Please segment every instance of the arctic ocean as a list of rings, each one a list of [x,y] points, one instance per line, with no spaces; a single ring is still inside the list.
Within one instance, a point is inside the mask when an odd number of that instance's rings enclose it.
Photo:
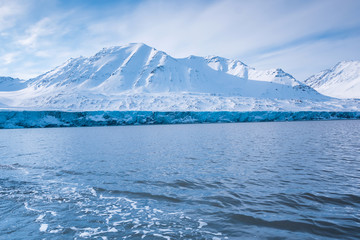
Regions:
[[[360,158],[360,120],[336,121],[266,122],[250,123],[155,125],[69,128],[4,129],[0,131],[0,212],[1,218],[0,239],[197,239],[360,239],[360,192],[359,188]]]

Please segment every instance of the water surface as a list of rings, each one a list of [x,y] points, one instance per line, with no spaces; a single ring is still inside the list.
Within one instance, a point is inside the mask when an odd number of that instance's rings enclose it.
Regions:
[[[132,126],[108,127],[33,129],[12,129],[0,131],[0,239],[206,239],[360,239],[360,120],[349,121],[284,122],[217,124]]]

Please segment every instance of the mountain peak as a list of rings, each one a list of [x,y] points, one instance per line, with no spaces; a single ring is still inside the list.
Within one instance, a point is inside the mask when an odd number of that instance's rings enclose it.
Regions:
[[[106,47],[101,50],[97,53],[96,52],[95,56],[98,56],[110,54],[118,54],[122,52],[133,52],[138,51],[141,49],[145,49],[150,50],[152,49],[157,50],[143,43],[129,43],[129,44],[121,46],[116,46]]]
[[[337,64],[349,64],[356,63],[360,63],[360,61],[356,60],[343,60],[345,61],[341,61]]]

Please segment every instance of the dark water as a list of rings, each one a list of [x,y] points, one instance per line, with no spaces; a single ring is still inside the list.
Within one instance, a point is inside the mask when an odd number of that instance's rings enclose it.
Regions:
[[[215,239],[360,239],[360,120],[349,121],[335,121],[178,125],[35,129],[0,130],[0,239]]]

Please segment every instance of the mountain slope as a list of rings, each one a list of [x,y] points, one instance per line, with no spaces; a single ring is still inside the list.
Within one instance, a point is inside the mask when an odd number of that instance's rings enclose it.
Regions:
[[[360,98],[360,61],[344,61],[337,64],[332,68],[321,72],[308,78],[305,83],[315,89],[319,92],[325,95],[338,98]]]
[[[275,69],[260,71],[248,66],[240,61],[215,56],[203,57],[193,56],[177,59],[144,44],[130,44],[125,46],[105,48],[93,56],[88,58],[83,57],[70,59],[60,66],[35,78],[28,80],[23,88],[5,91],[0,89],[0,100],[2,108],[35,109],[82,111],[87,110],[147,110],[168,111],[172,110],[183,111],[203,110],[216,111],[221,110],[236,111],[271,110],[275,111],[284,110],[310,110],[359,109],[358,103],[340,102],[320,94],[308,86],[298,81],[289,74],[280,69]]]

